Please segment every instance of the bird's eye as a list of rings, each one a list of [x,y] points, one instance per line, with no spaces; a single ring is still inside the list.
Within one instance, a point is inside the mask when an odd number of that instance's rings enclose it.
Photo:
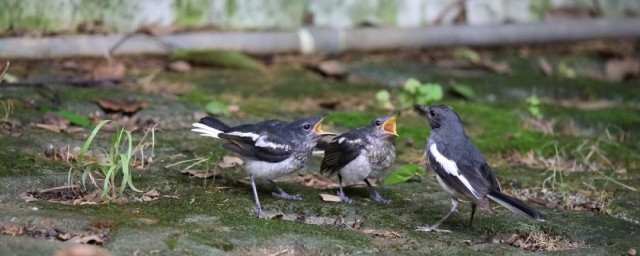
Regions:
[[[377,126],[379,126],[383,123],[381,121],[377,120],[376,119],[375,125]]]
[[[429,110],[428,114],[429,112],[429,116],[434,117],[435,115],[435,111],[431,110]]]
[[[309,130],[311,127],[311,125],[309,124],[304,124],[303,127],[304,130]]]

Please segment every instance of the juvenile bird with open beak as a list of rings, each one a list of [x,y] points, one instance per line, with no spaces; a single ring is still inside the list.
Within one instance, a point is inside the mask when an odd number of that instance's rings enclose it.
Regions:
[[[199,133],[203,136],[207,136],[225,140],[224,148],[240,155],[245,161],[245,169],[250,175],[250,179],[256,206],[256,212],[260,218],[268,217],[263,211],[259,199],[254,179],[268,180],[279,192],[271,195],[285,199],[302,200],[299,194],[291,195],[275,184],[273,180],[290,174],[300,169],[306,165],[317,142],[323,136],[332,134],[323,131],[321,123],[327,114],[319,116],[299,119],[292,122],[288,122],[277,120],[270,120],[261,122],[230,127],[221,121],[213,117],[204,117],[198,123],[194,123],[192,131]]]
[[[543,221],[547,218],[543,214],[519,201],[501,192],[501,188],[495,175],[483,156],[467,136],[457,113],[452,109],[444,105],[426,106],[415,105],[415,110],[421,115],[427,118],[431,128],[431,133],[426,145],[426,154],[431,168],[435,171],[437,180],[442,187],[451,197],[451,208],[449,212],[432,226],[418,227],[417,231],[426,231],[451,232],[447,230],[438,229],[439,225],[458,210],[459,199],[471,201],[472,210],[469,225],[471,226],[477,205],[483,210],[489,210],[489,198],[515,213],[530,219]]]
[[[333,139],[325,149],[325,155],[321,164],[321,173],[337,173],[340,186],[337,195],[344,202],[351,203],[355,202],[346,196],[343,191],[343,184],[352,184],[363,180],[371,190],[371,198],[376,202],[390,205],[391,201],[383,198],[371,185],[367,178],[376,178],[394,163],[396,155],[395,149],[394,140],[398,135],[396,131],[396,124],[397,112],[393,115],[377,118],[367,126],[356,128],[340,135]]]

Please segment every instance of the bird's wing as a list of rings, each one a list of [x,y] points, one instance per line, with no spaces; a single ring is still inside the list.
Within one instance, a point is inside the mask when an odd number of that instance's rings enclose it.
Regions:
[[[476,163],[464,157],[465,154],[461,152],[454,157],[447,157],[444,155],[452,156],[452,154],[447,154],[439,151],[436,144],[432,144],[428,149],[428,157],[431,166],[440,178],[449,186],[473,200],[484,200],[490,189],[490,184],[485,178],[481,170],[482,165]]]
[[[218,136],[221,138],[226,139],[230,143],[225,144],[224,147],[245,157],[251,158],[262,161],[273,162],[273,163],[282,161],[286,159],[291,155],[292,145],[285,140],[274,135],[266,134],[263,132],[252,131],[247,129],[243,130],[235,130],[233,128],[229,131]]]
[[[335,173],[357,157],[361,152],[364,147],[364,141],[362,138],[358,137],[356,133],[345,133],[333,139],[326,148],[324,157],[321,164],[321,173]]]

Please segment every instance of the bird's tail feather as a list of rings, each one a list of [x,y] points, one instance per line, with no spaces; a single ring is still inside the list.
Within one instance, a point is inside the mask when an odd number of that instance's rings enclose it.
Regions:
[[[197,123],[192,124],[194,128],[191,131],[199,133],[203,136],[207,136],[217,138],[219,138],[218,135],[228,129],[230,127],[218,119],[211,117],[204,117]]]
[[[522,202],[499,191],[493,191],[488,194],[489,198],[494,201],[506,208],[515,213],[534,220],[542,221],[546,221],[546,216],[541,213],[533,208],[526,205]]]

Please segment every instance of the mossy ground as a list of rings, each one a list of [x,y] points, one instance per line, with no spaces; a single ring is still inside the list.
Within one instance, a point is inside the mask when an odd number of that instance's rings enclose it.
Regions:
[[[345,191],[357,202],[353,205],[323,202],[317,197],[320,192],[335,193],[334,189],[322,190],[288,182],[281,183],[285,190],[302,194],[304,201],[285,201],[270,197],[268,184],[259,188],[263,206],[268,213],[337,219],[337,225],[317,225],[294,221],[257,219],[253,214],[253,202],[250,186],[234,181],[245,176],[240,168],[226,170],[213,181],[191,178],[164,166],[199,155],[226,155],[219,143],[189,132],[188,124],[193,122],[193,112],[202,110],[208,101],[219,99],[239,106],[240,112],[222,118],[234,124],[268,118],[290,118],[330,111],[318,106],[318,102],[352,102],[331,112],[325,122],[330,130],[342,131],[369,123],[375,116],[390,112],[376,108],[373,96],[378,89],[389,88],[383,83],[409,77],[446,84],[452,80],[472,86],[478,95],[469,102],[448,95],[441,103],[450,105],[460,114],[469,135],[489,160],[504,187],[517,189],[540,188],[544,179],[550,175],[543,169],[517,166],[504,159],[511,153],[533,151],[544,157],[554,156],[553,143],[569,153],[585,140],[593,141],[604,137],[608,127],[612,133],[629,132],[628,140],[603,143],[602,149],[615,165],[626,169],[626,174],[617,175],[615,179],[635,188],[640,188],[638,145],[640,114],[635,106],[640,90],[637,81],[614,83],[546,77],[531,68],[533,60],[515,57],[508,59],[514,70],[510,75],[498,75],[476,70],[455,72],[431,68],[415,59],[379,62],[366,60],[350,63],[353,72],[372,79],[355,82],[328,79],[304,69],[288,65],[273,65],[261,71],[212,69],[199,68],[186,75],[167,73],[160,74],[157,81],[191,83],[194,89],[174,98],[152,95],[137,89],[84,88],[59,86],[46,90],[42,88],[12,88],[2,92],[2,99],[14,99],[18,107],[10,116],[25,123],[21,137],[2,136],[0,142],[0,205],[3,224],[14,215],[24,224],[30,219],[48,219],[56,225],[62,225],[74,219],[115,221],[117,225],[106,247],[115,254],[150,253],[173,254],[271,254],[285,251],[290,254],[460,254],[471,253],[494,254],[525,254],[525,250],[491,241],[508,238],[512,233],[535,230],[585,243],[586,247],[560,254],[620,254],[640,246],[640,221],[638,193],[598,179],[593,186],[612,195],[607,214],[540,209],[550,218],[547,223],[530,223],[497,206],[493,213],[479,212],[471,229],[467,226],[471,208],[466,204],[461,204],[460,211],[441,226],[454,231],[450,234],[414,232],[415,226],[432,224],[450,209],[449,199],[428,173],[423,180],[381,188],[382,194],[394,202],[389,206],[378,205],[368,199],[366,188],[349,188]],[[135,170],[133,179],[138,188],[158,190],[161,195],[176,195],[175,199],[163,197],[156,201],[74,206],[40,202],[24,203],[19,197],[20,193],[32,188],[46,188],[65,184],[69,165],[44,158],[42,153],[48,144],[82,145],[83,135],[56,134],[27,125],[39,120],[43,112],[24,103],[33,100],[41,107],[56,107],[86,115],[99,109],[91,100],[97,95],[104,97],[132,97],[148,101],[152,107],[140,114],[162,119],[162,130],[157,133],[155,161],[147,171]],[[528,115],[523,99],[535,92],[538,96],[556,99],[613,100],[620,102],[616,107],[590,111],[544,103],[541,108],[547,118],[576,121],[579,128],[592,131],[586,135],[545,134],[524,127],[521,120]],[[392,170],[405,163],[419,163],[429,131],[424,120],[409,111],[404,111],[398,120],[398,161]],[[344,227],[340,222],[362,221],[362,227],[399,233],[399,238],[377,237]],[[575,190],[585,189],[583,184],[593,173],[567,174],[566,183]],[[31,244],[21,244],[0,239],[0,243],[17,252],[29,252]],[[305,172],[317,171],[319,159],[314,159]],[[54,242],[43,247],[53,250],[62,247]],[[58,103],[46,99],[52,92],[58,96]],[[103,133],[98,139],[105,143],[108,136]]]

